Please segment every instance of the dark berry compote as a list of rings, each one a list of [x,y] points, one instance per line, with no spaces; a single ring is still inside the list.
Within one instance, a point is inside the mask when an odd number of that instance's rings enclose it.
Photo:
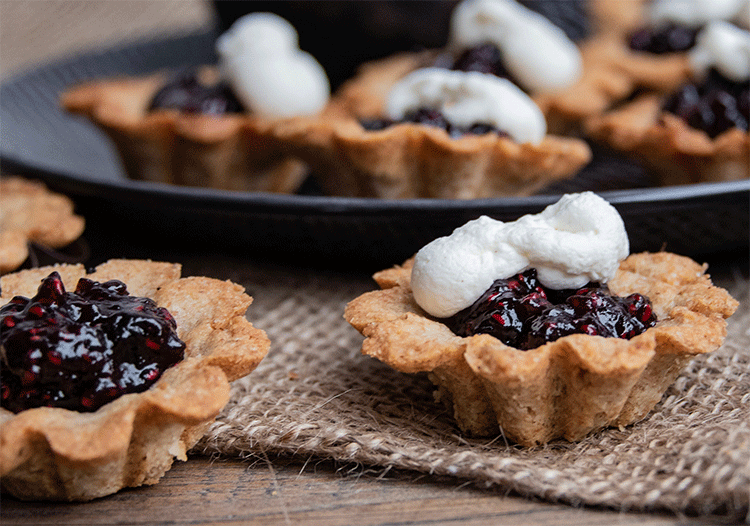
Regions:
[[[691,28],[672,23],[653,27],[645,27],[637,30],[630,35],[629,42],[629,46],[632,50],[656,54],[664,54],[682,52],[686,51],[695,46],[696,38],[700,28]]]
[[[748,131],[748,124],[750,120],[750,81],[735,82],[723,77],[716,69],[711,69],[705,80],[701,84],[688,83],[682,86],[665,100],[663,109],[680,117],[688,123],[691,127],[705,131],[712,139],[729,129],[736,128],[742,131]]]
[[[193,71],[186,71],[177,75],[154,95],[149,107],[150,112],[157,109],[174,109],[187,113],[198,113],[216,115],[245,112],[245,110],[227,84],[223,82],[210,85],[205,85],[199,81],[197,73]]]
[[[467,336],[484,333],[492,335],[507,345],[523,350],[532,349],[570,334],[577,333],[629,339],[643,332],[657,322],[648,299],[637,293],[624,298],[612,295],[606,286],[592,283],[581,289],[567,290],[557,290],[544,288],[538,280],[536,269],[530,269],[509,279],[499,279],[471,306],[442,321],[458,336]]]
[[[84,278],[80,279],[74,292],[66,292],[59,274],[55,271],[43,280],[35,296],[30,299],[18,295],[0,309],[0,364],[2,368],[1,406],[13,412],[42,406],[59,407],[82,412],[93,411],[124,394],[144,391],[156,382],[165,370],[184,358],[185,344],[176,336],[176,323],[168,311],[147,298],[130,296],[125,285],[117,279],[101,283]]]
[[[443,129],[453,138],[458,138],[465,135],[481,135],[489,133],[494,133],[507,138],[508,134],[489,124],[481,123],[476,123],[468,127],[459,127],[448,122],[441,112],[435,109],[427,108],[421,108],[415,111],[407,113],[402,120],[398,121],[387,119],[369,119],[361,120],[360,123],[366,131],[378,131],[400,123],[414,123],[437,127]]]

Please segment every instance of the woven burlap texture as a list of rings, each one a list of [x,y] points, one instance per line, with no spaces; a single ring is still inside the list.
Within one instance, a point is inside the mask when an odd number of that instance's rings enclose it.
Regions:
[[[360,353],[362,337],[342,319],[345,303],[376,285],[366,277],[316,272],[235,272],[227,277],[245,285],[255,299],[248,317],[272,339],[271,351],[255,372],[234,384],[231,401],[193,452],[241,457],[272,453],[327,458],[370,466],[392,467],[451,477],[504,491],[575,505],[595,505],[624,510],[667,510],[680,513],[721,516],[747,521],[750,496],[750,315],[747,278],[736,276],[726,285],[742,305],[729,322],[727,339],[720,351],[694,359],[646,420],[624,429],[606,429],[576,444],[559,441],[532,450],[509,444],[500,436],[490,441],[462,437],[449,412],[433,400],[433,385],[425,376],[402,374]]]

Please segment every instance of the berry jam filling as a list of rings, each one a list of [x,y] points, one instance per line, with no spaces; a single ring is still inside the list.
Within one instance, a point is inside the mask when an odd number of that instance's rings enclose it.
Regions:
[[[386,119],[368,119],[360,121],[361,125],[368,131],[379,131],[394,125],[407,122],[442,128],[453,138],[458,138],[465,135],[481,135],[493,132],[506,138],[508,134],[499,130],[490,124],[476,123],[468,127],[462,127],[456,126],[448,122],[442,114],[437,110],[426,108],[421,108],[413,112],[408,113],[403,120],[397,121]]]
[[[202,84],[198,79],[196,72],[186,72],[179,75],[158,91],[152,100],[149,107],[150,111],[157,109],[176,109],[186,113],[199,113],[217,115],[232,113],[241,113],[245,111],[227,84],[223,82],[211,85]]]
[[[632,50],[657,54],[665,54],[685,51],[694,47],[699,28],[689,28],[671,23],[659,27],[653,28],[646,27],[638,30],[630,35],[629,46]]]
[[[13,412],[41,406],[59,407],[82,412],[93,411],[124,394],[144,391],[157,381],[165,370],[183,359],[185,345],[176,335],[176,323],[168,311],[147,298],[129,296],[125,283],[115,280],[100,283],[84,278],[80,279],[74,292],[66,292],[58,272],[54,272],[43,280],[35,296],[30,299],[18,295],[0,309],[0,362],[2,369],[1,406]]]
[[[486,43],[465,50],[449,67],[449,69],[467,72],[477,72],[489,74],[508,79],[512,81],[512,77],[503,64],[502,59],[502,52],[498,47],[490,43]]]
[[[494,336],[507,345],[523,350],[532,349],[570,334],[577,333],[629,339],[643,332],[657,322],[648,299],[637,293],[624,298],[611,295],[606,285],[591,283],[582,289],[566,290],[545,289],[538,281],[536,269],[530,269],[511,278],[498,280],[471,306],[450,317],[443,320],[454,333],[460,336],[467,336],[484,333]]]
[[[691,127],[705,131],[712,139],[729,129],[736,128],[747,132],[750,119],[750,82],[734,82],[725,78],[719,73],[712,69],[706,79],[701,85],[689,84],[684,85],[667,99],[663,105],[663,109],[684,119]]]

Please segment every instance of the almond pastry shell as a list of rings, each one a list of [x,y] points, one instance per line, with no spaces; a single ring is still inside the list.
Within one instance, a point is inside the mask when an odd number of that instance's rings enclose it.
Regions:
[[[69,112],[85,116],[105,132],[114,143],[119,152],[128,178],[190,186],[245,191],[292,193],[301,185],[307,173],[307,168],[301,161],[288,155],[271,132],[273,121],[251,114],[228,114],[222,115],[190,114],[167,109],[148,110],[151,100],[158,90],[168,82],[167,73],[158,73],[147,77],[114,79],[93,81],[70,88],[61,95],[61,105]],[[206,66],[199,74],[210,81],[216,78],[216,71]]]
[[[451,405],[457,424],[464,433],[476,436],[490,436],[500,434],[524,446],[541,445],[558,438],[577,441],[598,430],[610,426],[622,427],[641,420],[649,413],[688,362],[696,355],[713,351],[721,345],[726,334],[726,320],[739,305],[727,292],[712,285],[704,267],[687,258],[667,253],[634,254],[622,262],[616,276],[608,283],[612,293],[623,296],[638,292],[649,297],[658,320],[657,325],[630,340],[575,334],[525,352],[505,345],[491,335],[457,336],[445,325],[426,314],[414,301],[410,286],[411,259],[401,266],[377,273],[374,277],[382,289],[364,294],[348,304],[344,318],[365,336],[361,351],[404,373],[426,373],[437,386],[439,398]]]
[[[662,97],[656,94],[646,94],[613,111],[589,118],[585,123],[586,133],[594,140],[605,143],[615,149],[637,156],[650,167],[663,185],[691,184],[701,182],[719,182],[750,178],[750,133],[735,128],[728,130],[714,138],[709,137],[704,131],[692,127],[679,117],[661,109]]]
[[[252,300],[238,284],[204,277],[180,278],[180,265],[139,260],[110,260],[88,275],[82,265],[63,265],[22,271],[2,277],[2,304],[6,303],[15,295],[33,296],[41,280],[54,270],[59,272],[68,290],[72,290],[81,276],[100,281],[115,279],[125,282],[131,295],[148,297],[169,310],[176,320],[178,336],[186,343],[185,359],[167,370],[148,391],[124,395],[90,413],[44,407],[25,410],[15,414],[0,407],[0,482],[3,491],[25,500],[89,500],[111,494],[123,488],[156,483],[171,466],[174,458],[186,461],[186,451],[193,446],[229,399],[229,382],[249,374],[268,352],[269,341],[264,332],[253,327],[244,314]]]
[[[0,180],[0,274],[12,271],[21,266],[28,256],[28,242],[33,241],[50,248],[61,248],[71,243],[80,237],[85,227],[85,219],[73,213],[73,202],[66,196],[49,191],[44,184],[16,177],[4,176]]]
[[[321,117],[313,119],[303,118],[291,119],[279,124],[275,130],[278,137],[288,143],[298,156],[308,163],[324,192],[330,195],[357,197],[374,197],[390,199],[423,198],[469,199],[498,196],[528,196],[555,181],[572,177],[591,160],[591,149],[581,140],[547,135],[540,144],[520,144],[508,138],[492,133],[451,138],[445,130],[420,124],[400,123],[378,131],[364,130],[357,117],[373,117],[365,114],[351,115],[347,102],[333,101]]]

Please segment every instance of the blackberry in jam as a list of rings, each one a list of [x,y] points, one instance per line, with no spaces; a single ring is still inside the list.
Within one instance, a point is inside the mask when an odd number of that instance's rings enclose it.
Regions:
[[[495,133],[506,138],[508,134],[489,124],[483,123],[475,123],[468,127],[462,127],[456,126],[447,121],[440,111],[428,108],[421,108],[405,115],[402,121],[396,121],[388,119],[366,119],[359,122],[367,131],[377,131],[382,130],[394,125],[407,122],[421,124],[440,128],[445,130],[453,138],[458,138],[467,134],[476,135],[481,135],[489,133]]]
[[[672,23],[653,28],[647,27],[638,30],[631,34],[629,40],[629,47],[634,50],[656,54],[665,54],[685,51],[694,47],[699,28],[691,28]]]
[[[168,311],[147,298],[130,296],[124,283],[116,280],[100,283],[84,278],[80,279],[74,292],[66,292],[58,272],[53,272],[43,280],[35,296],[30,299],[18,295],[0,309],[0,363],[2,367],[0,405],[14,413],[41,406],[59,407],[82,412],[93,411],[124,394],[145,391],[159,379],[164,371],[184,358],[185,344],[177,337],[175,321]]]
[[[467,72],[479,72],[493,75],[504,78],[511,79],[511,75],[502,63],[502,53],[498,47],[490,43],[486,43],[481,45],[466,49],[455,61],[449,69]]]
[[[724,77],[713,68],[704,82],[698,85],[689,83],[684,85],[666,99],[663,105],[663,109],[680,117],[688,123],[691,127],[705,131],[712,139],[729,129],[736,128],[747,132],[750,119],[750,82],[734,82]]]
[[[212,85],[205,85],[200,82],[195,72],[183,72],[159,90],[152,99],[149,110],[162,109],[175,109],[187,113],[199,113],[217,115],[232,113],[243,113],[244,109],[227,84],[222,82]]]
[[[454,333],[460,336],[467,336],[483,333],[490,334],[509,346],[524,350],[531,349],[570,334],[578,333],[629,339],[657,323],[648,299],[637,293],[624,298],[611,295],[606,286],[593,283],[584,288],[573,290],[559,290],[547,289],[538,282],[536,269],[530,269],[511,278],[497,280],[474,304],[451,317],[443,320]]]

